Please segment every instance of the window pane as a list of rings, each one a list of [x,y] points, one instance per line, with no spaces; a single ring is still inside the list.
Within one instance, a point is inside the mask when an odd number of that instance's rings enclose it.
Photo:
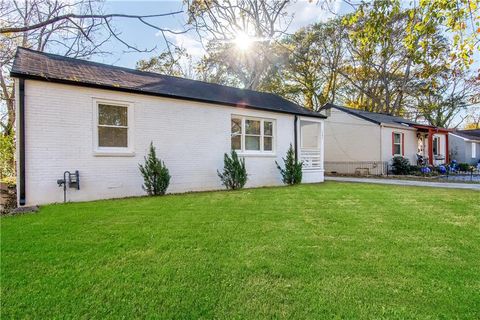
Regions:
[[[239,134],[241,133],[241,127],[242,127],[241,123],[241,119],[232,118],[231,121],[231,133],[234,134],[234,133]]]
[[[396,133],[394,135],[394,143],[399,144],[401,141],[401,135]]]
[[[272,142],[273,138],[271,137],[264,137],[264,151],[271,151],[273,150],[272,146]]]
[[[99,111],[98,120],[100,125],[128,126],[127,117],[128,119],[128,108],[123,106],[108,105],[102,104],[98,104],[98,113]]]
[[[273,135],[273,123],[268,121],[264,121],[264,135],[271,136]]]
[[[241,150],[241,135],[232,135],[231,140],[231,146],[232,150]]]
[[[260,137],[258,136],[246,136],[245,139],[245,149],[248,150],[260,150]]]
[[[245,128],[246,134],[256,134],[260,135],[260,121],[254,120],[245,120]]]
[[[397,144],[395,144],[394,147],[394,152],[396,155],[400,155],[401,153],[401,145]]]
[[[99,147],[128,147],[128,129],[126,128],[102,127],[98,127],[98,143]]]

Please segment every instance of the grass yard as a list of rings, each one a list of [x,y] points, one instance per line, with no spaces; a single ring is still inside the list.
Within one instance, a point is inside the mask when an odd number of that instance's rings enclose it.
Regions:
[[[328,182],[324,184],[165,196],[156,198],[138,198],[45,206],[39,213],[1,218],[1,319],[102,318],[250,319],[271,318],[293,319],[320,318],[480,319],[480,192],[472,191]]]

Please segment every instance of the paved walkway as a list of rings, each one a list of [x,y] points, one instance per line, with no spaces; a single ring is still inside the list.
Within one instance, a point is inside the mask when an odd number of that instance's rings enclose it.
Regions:
[[[364,178],[348,177],[338,177],[326,176],[324,180],[331,181],[353,182],[366,183],[371,183],[393,185],[418,186],[431,187],[446,188],[463,189],[467,189],[476,190],[480,191],[480,184],[457,183],[443,182],[432,182],[409,180],[387,179]]]

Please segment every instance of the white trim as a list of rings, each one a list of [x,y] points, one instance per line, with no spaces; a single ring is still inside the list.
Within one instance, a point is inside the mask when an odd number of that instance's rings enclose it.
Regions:
[[[476,143],[474,142],[470,143],[472,144],[471,149],[471,156],[472,158],[476,158]]]
[[[230,121],[231,124],[231,119],[241,119],[241,150],[235,150],[239,155],[244,156],[253,156],[272,157],[276,157],[276,143],[277,137],[276,124],[276,120],[271,118],[258,117],[252,116],[248,116],[236,114],[231,114]],[[246,134],[245,128],[245,124],[246,120],[260,121],[260,135]],[[245,146],[246,136],[255,136],[260,138],[260,150],[246,150]],[[272,123],[272,136],[264,136],[264,122],[266,121]],[[272,137],[272,150],[264,151],[264,137]],[[230,129],[230,144],[232,134]]]
[[[96,156],[135,156],[134,143],[134,104],[130,102],[110,99],[92,98],[93,122],[93,155]],[[127,107],[127,147],[98,147],[98,104],[106,104]]]

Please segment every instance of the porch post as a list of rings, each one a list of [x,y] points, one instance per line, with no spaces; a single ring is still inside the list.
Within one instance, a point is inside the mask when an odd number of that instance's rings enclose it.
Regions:
[[[433,165],[433,133],[431,129],[428,129],[428,150],[429,164],[432,165]]]

